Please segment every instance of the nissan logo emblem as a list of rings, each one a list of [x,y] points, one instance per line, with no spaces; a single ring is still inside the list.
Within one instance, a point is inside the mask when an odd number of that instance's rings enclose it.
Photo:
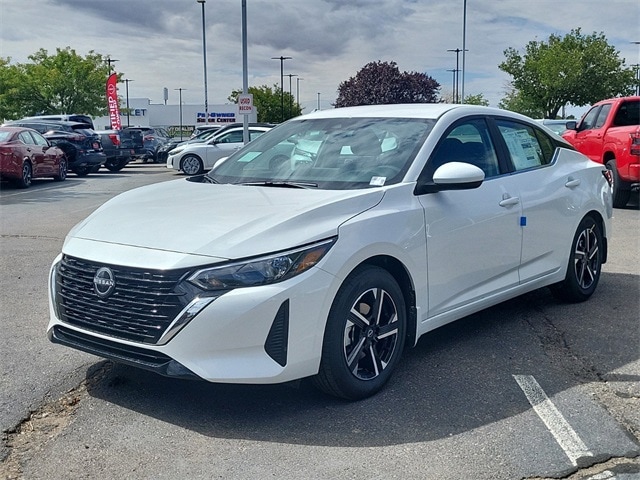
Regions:
[[[98,296],[103,299],[106,298],[112,294],[115,288],[115,278],[113,273],[110,268],[103,267],[98,269],[94,277],[93,282],[94,286],[94,290]]]

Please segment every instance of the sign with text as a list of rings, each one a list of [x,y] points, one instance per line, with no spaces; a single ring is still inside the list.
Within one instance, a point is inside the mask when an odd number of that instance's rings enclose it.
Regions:
[[[108,77],[106,84],[106,94],[108,105],[108,109],[111,129],[121,129],[121,121],[118,103],[117,90],[117,76],[115,72]]]
[[[246,115],[254,113],[253,98],[253,94],[240,94],[238,97],[238,102],[239,114]]]

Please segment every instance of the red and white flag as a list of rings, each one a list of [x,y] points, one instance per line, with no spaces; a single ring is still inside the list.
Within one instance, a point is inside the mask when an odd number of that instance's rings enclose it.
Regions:
[[[108,107],[111,129],[121,130],[121,121],[119,109],[117,91],[117,74],[113,72],[109,77],[106,84],[106,94],[108,103]]]

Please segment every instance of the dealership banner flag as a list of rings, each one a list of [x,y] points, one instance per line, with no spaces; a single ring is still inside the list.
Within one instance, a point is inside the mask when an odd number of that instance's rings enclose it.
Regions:
[[[108,102],[108,107],[110,122],[111,129],[121,130],[121,121],[118,103],[117,90],[117,74],[113,72],[109,77],[106,84],[106,94]]]

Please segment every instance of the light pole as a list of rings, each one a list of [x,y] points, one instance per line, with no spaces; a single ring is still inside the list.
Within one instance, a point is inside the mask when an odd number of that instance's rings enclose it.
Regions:
[[[300,104],[300,81],[304,79],[300,77],[297,77],[296,82],[296,100],[298,104],[299,106]]]
[[[280,73],[281,85],[280,83],[281,89],[281,122],[284,121],[284,106],[283,85],[283,79],[284,75],[283,72],[283,64],[284,60],[291,59],[293,58],[291,57],[279,56],[281,57],[271,57],[271,58],[276,60],[280,60]]]
[[[465,62],[465,52],[467,51],[466,46],[466,18],[467,4],[467,0],[463,0],[463,27],[462,62],[462,68],[461,97],[462,103],[465,103],[465,69],[466,71]]]
[[[452,102],[450,103],[457,103],[456,98],[456,73],[459,71],[456,69],[450,69],[446,71],[453,72],[452,79]]]
[[[288,115],[290,119],[292,116],[292,99],[293,101],[292,92],[292,77],[296,77],[299,75],[293,74],[287,74],[286,76],[290,77],[289,78],[290,83],[289,88],[290,99],[289,106],[289,110]]]
[[[243,70],[243,94],[248,94],[248,65],[247,42],[247,11],[246,0],[242,0],[241,4],[242,14],[242,48]],[[244,114],[243,117],[243,141],[246,145],[250,140],[248,115]]]
[[[205,124],[207,124],[209,120],[208,115],[208,107],[207,84],[207,73],[206,50],[206,39],[205,16],[205,6],[206,0],[195,0],[202,5],[202,31],[203,53],[204,77],[204,98],[205,120]]]
[[[317,109],[319,112],[320,108],[320,98],[321,92],[317,92]]]
[[[129,91],[128,87],[129,83],[133,81],[133,80],[128,79],[124,79],[124,80],[126,87],[126,98],[127,118],[127,126],[130,126],[130,119],[129,100]]]
[[[116,62],[120,60],[116,59],[112,59],[109,57],[108,56],[107,61],[108,65],[109,73],[111,73],[111,64]]]
[[[183,138],[183,124],[182,103],[182,91],[187,89],[183,88],[176,88],[178,89],[173,89],[179,91],[179,115],[180,135],[180,139],[182,142]]]
[[[456,52],[456,68],[454,71],[455,82],[454,97],[454,103],[460,103],[459,94],[459,76],[458,72],[460,72],[459,65],[459,55],[463,50],[457,47],[456,49],[448,49],[447,52]]]

